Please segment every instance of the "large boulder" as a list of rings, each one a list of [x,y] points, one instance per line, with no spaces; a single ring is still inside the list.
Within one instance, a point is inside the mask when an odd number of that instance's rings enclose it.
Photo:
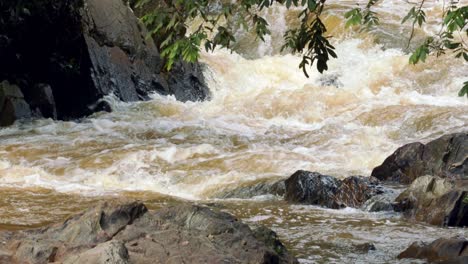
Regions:
[[[124,204],[103,203],[67,220],[63,223],[39,229],[14,232],[0,232],[0,259],[15,263],[104,263],[229,263],[297,263],[278,239],[274,232],[264,227],[251,229],[231,215],[200,206],[188,204],[184,204],[149,212],[143,204],[136,202]]]
[[[418,259],[424,259],[432,263],[461,264],[468,263],[468,241],[464,238],[442,238],[436,240],[431,243],[416,242],[412,244],[404,251],[398,255],[399,259],[409,258]]]
[[[403,192],[396,198],[394,206],[395,210],[403,212],[403,215],[414,220],[426,222],[430,224],[444,226],[459,226],[461,227],[468,226],[468,188],[465,186],[459,186],[452,180],[431,176],[424,176],[418,178],[410,185],[408,189]]]
[[[323,175],[319,173],[299,170],[285,181],[286,190],[285,195],[285,200],[292,203],[296,203],[316,205],[322,206],[335,209],[346,207],[352,207],[357,208],[362,206],[369,199],[374,196],[384,192],[383,187],[379,185],[379,181],[373,177],[352,176],[342,180],[337,179],[331,176]]]
[[[172,72],[163,71],[164,62],[153,40],[147,37],[147,31],[129,7],[121,0],[82,0],[56,1],[52,0],[36,1],[16,1],[1,1],[0,9],[0,80],[7,80],[20,86],[27,102],[32,106],[34,113],[47,117],[68,119],[86,116],[103,108],[95,106],[107,95],[114,94],[121,100],[128,102],[149,99],[149,95],[154,92],[173,95],[179,100],[203,100],[209,98],[209,91],[205,83],[200,65],[177,62]]]
[[[12,124],[17,120],[31,118],[32,114],[29,106],[24,99],[24,96],[19,87],[11,84],[7,81],[0,82],[0,126],[8,126]]]
[[[122,0],[86,0],[84,5],[82,22],[84,31],[84,38],[86,47],[89,52],[91,74],[91,78],[98,94],[103,95],[114,93],[124,101],[135,101],[147,95],[148,91],[154,91],[168,85],[160,75],[162,65],[162,61],[152,40],[146,38],[146,32],[130,8],[124,5]]]
[[[372,171],[372,176],[384,181],[391,181],[405,184],[409,184],[419,177],[426,175],[432,175],[446,178],[459,179],[468,179],[468,133],[457,133],[443,136],[426,144],[418,143],[413,143],[400,147],[379,166]]]

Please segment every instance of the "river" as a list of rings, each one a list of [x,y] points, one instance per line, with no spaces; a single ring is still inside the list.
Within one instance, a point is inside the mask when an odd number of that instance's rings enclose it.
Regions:
[[[408,64],[409,55],[405,51],[410,30],[408,25],[402,27],[399,23],[411,5],[394,0],[384,0],[376,7],[381,17],[381,27],[368,33],[343,28],[343,12],[355,1],[335,1],[325,16],[339,58],[330,62],[330,70],[322,75],[313,71],[308,79],[297,66],[300,60],[298,56],[279,52],[282,36],[287,27],[294,24],[297,12],[277,5],[265,14],[272,27],[272,35],[261,44],[251,36],[238,34],[240,41],[233,52],[220,50],[202,55],[206,79],[212,93],[211,101],[181,103],[170,97],[156,95],[148,102],[121,103],[111,96],[107,98],[115,110],[111,113],[98,113],[88,118],[75,121],[36,120],[31,123],[19,123],[0,130],[0,229],[24,229],[58,221],[101,200],[114,199],[141,199],[154,209],[164,205],[186,200],[212,204],[234,214],[248,223],[262,223],[272,228],[303,263],[395,263],[397,254],[415,240],[431,241],[442,236],[461,235],[468,236],[467,229],[449,229],[408,222],[395,213],[369,213],[356,209],[330,210],[311,206],[289,205],[277,197],[264,196],[241,200],[218,198],[228,191],[260,182],[270,182],[286,178],[299,169],[314,171],[342,178],[351,175],[370,175],[370,171],[401,145],[416,141],[427,142],[446,133],[468,131],[468,100],[456,96],[463,82],[468,80],[468,64],[447,55],[413,66]],[[416,31],[415,41],[422,39],[427,32],[434,32],[443,8],[443,1],[427,1],[428,25]],[[372,242],[378,250],[358,253],[353,245]]]

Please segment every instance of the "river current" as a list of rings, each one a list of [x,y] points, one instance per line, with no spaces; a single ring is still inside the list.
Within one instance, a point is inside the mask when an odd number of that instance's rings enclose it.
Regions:
[[[410,31],[409,26],[401,26],[400,21],[411,6],[405,2],[384,0],[376,7],[381,17],[381,27],[368,33],[343,28],[343,12],[356,1],[335,1],[325,17],[339,58],[330,62],[330,70],[322,75],[311,70],[309,79],[298,68],[299,56],[280,52],[281,38],[287,27],[293,25],[298,11],[276,6],[265,14],[272,28],[272,35],[263,43],[239,31],[239,43],[233,52],[222,50],[203,54],[204,73],[213,97],[209,101],[181,103],[171,97],[156,95],[148,102],[123,103],[110,96],[106,98],[113,106],[113,113],[97,113],[90,117],[75,121],[36,120],[31,123],[19,123],[0,130],[0,229],[22,229],[59,221],[99,200],[128,198],[144,200],[152,208],[185,200],[214,204],[249,223],[262,223],[272,228],[303,263],[397,263],[396,255],[415,240],[431,241],[440,237],[468,234],[467,229],[449,229],[408,222],[395,213],[370,213],[355,209],[331,210],[310,206],[288,205],[276,197],[262,196],[243,200],[219,199],[224,193],[240,187],[286,178],[299,169],[314,171],[342,178],[351,175],[370,175],[370,171],[401,145],[416,141],[426,142],[448,133],[468,131],[468,100],[457,96],[457,92],[468,78],[468,64],[447,55],[413,66],[408,64],[409,56],[405,49]],[[444,7],[443,1],[427,1],[428,25],[416,30],[415,43],[428,33],[439,30],[436,25]],[[355,244],[374,243],[377,250],[369,252],[355,251]]]

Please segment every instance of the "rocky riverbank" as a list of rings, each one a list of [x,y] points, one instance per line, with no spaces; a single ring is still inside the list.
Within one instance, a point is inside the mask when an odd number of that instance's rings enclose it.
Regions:
[[[0,126],[10,125],[16,120],[36,118],[70,119],[82,117],[98,111],[111,111],[110,106],[102,98],[113,93],[120,100],[127,102],[149,99],[149,95],[155,92],[166,95],[173,95],[181,101],[196,101],[206,99],[211,95],[205,83],[200,65],[196,64],[177,63],[171,72],[164,71],[163,66],[164,62],[153,40],[147,37],[146,29],[138,20],[133,11],[120,0],[70,0],[57,2],[48,0],[39,2],[3,1],[0,5]]]
[[[69,219],[62,223],[39,229],[16,232],[0,232],[0,262],[5,263],[120,263],[128,263],[297,263],[296,259],[292,256],[279,240],[274,232],[263,226],[251,228],[231,215],[203,206],[188,204],[170,207],[155,211],[150,211],[141,203],[134,202],[121,204],[111,203],[103,203]]]

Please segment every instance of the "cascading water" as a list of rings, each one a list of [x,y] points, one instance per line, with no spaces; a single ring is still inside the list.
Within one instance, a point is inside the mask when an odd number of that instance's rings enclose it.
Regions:
[[[313,71],[308,79],[297,67],[300,57],[289,54],[279,54],[280,38],[288,26],[293,24],[297,12],[277,5],[267,15],[274,32],[263,44],[248,36],[241,40],[234,53],[224,50],[203,54],[202,60],[206,65],[205,75],[213,96],[211,101],[181,103],[170,97],[155,95],[150,102],[120,103],[109,97],[114,109],[114,113],[99,113],[89,118],[74,122],[38,120],[30,124],[19,124],[0,130],[0,189],[5,203],[0,203],[1,225],[32,226],[60,218],[66,213],[51,208],[70,208],[63,205],[83,203],[76,210],[97,199],[108,199],[109,195],[126,196],[157,202],[170,200],[168,196],[196,200],[213,200],[224,204],[227,209],[248,221],[265,223],[273,227],[304,262],[337,262],[357,260],[364,262],[393,262],[395,255],[413,240],[430,240],[449,233],[466,235],[466,230],[450,230],[406,223],[394,215],[348,210],[332,211],[309,206],[290,206],[274,200],[223,201],[214,199],[224,192],[260,181],[286,178],[298,169],[317,171],[340,177],[356,174],[366,175],[397,147],[412,141],[428,141],[448,132],[466,131],[468,120],[468,104],[466,99],[455,95],[467,78],[468,65],[447,55],[416,66],[408,66],[408,56],[403,50],[406,39],[401,37],[409,30],[398,25],[408,6],[385,0],[377,8],[383,17],[380,32],[353,34],[339,26],[344,8],[349,1],[337,1],[325,19],[336,39],[338,59],[331,61],[329,71],[322,75]],[[372,242],[381,250],[363,256],[351,251],[349,243]],[[430,13],[436,18],[442,11],[442,2],[430,3]],[[428,31],[438,29],[429,21]]]

